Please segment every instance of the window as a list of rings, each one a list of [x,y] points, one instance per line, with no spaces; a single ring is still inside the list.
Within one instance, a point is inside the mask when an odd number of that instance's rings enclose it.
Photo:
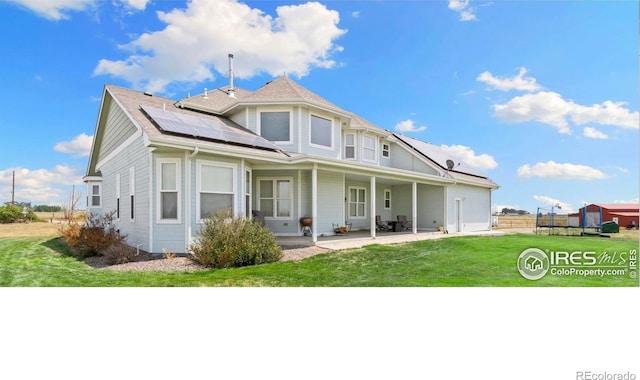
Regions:
[[[390,210],[391,208],[391,190],[389,189],[385,189],[384,192],[384,209],[386,210]]]
[[[290,219],[292,215],[293,204],[292,189],[292,178],[273,178],[271,179],[258,179],[258,186],[259,208],[265,217]]]
[[[157,176],[159,196],[158,199],[158,217],[160,222],[180,222],[180,189],[180,159],[159,159],[157,163]]]
[[[251,213],[251,182],[251,171],[246,169],[245,174],[245,216],[249,218],[252,214]]]
[[[345,159],[355,159],[356,146],[355,143],[356,139],[355,138],[355,134],[348,133],[345,137]]]
[[[101,185],[99,184],[92,184],[91,187],[91,207],[101,207]]]
[[[196,180],[199,193],[197,203],[199,219],[201,220],[209,217],[214,213],[227,211],[234,212],[235,176],[235,166],[229,164],[197,160],[198,176]]]
[[[286,111],[280,111],[276,112],[260,112],[260,118],[259,135],[272,142],[291,143],[292,142],[291,137],[291,133],[290,112]]]
[[[121,185],[121,178],[120,173],[116,174],[116,181],[115,179],[116,185],[115,193],[116,195],[116,220],[120,220],[120,205]]]
[[[349,206],[349,218],[365,218],[366,200],[366,189],[358,187],[349,187],[349,198],[348,202]]]
[[[385,158],[390,158],[390,145],[388,144],[382,144],[382,156]]]
[[[377,138],[370,136],[363,136],[363,155],[362,159],[365,161],[376,162]]]
[[[332,124],[331,120],[323,118],[313,115],[311,115],[310,130],[310,143],[313,145],[319,145],[317,146],[332,148],[333,146],[333,131]]]
[[[130,207],[130,220],[135,220],[135,169],[133,166],[129,171],[129,185]]]

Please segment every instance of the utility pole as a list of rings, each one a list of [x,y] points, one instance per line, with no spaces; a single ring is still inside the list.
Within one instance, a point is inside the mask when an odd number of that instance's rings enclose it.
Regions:
[[[12,205],[15,205],[15,170],[13,170],[12,179],[12,199],[11,201]]]

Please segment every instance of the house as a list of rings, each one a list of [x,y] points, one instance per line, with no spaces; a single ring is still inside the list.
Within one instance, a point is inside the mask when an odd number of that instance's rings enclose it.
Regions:
[[[367,230],[376,237],[375,215],[380,215],[383,220],[395,220],[398,215],[406,215],[412,226],[411,232],[436,231],[440,226],[450,232],[490,230],[492,192],[498,185],[434,145],[385,130],[307,90],[285,75],[253,91],[226,86],[177,101],[112,85],[104,87],[86,175],[88,213],[115,212],[115,224],[121,232],[127,234],[129,244],[151,253],[158,253],[165,249],[174,252],[184,252],[201,227],[203,219],[218,209],[231,209],[235,215],[250,217],[258,211],[273,234],[281,236],[303,236],[303,227],[298,221],[303,217],[312,217],[311,236],[314,242],[322,235],[334,235],[334,225],[350,224],[352,229]]]

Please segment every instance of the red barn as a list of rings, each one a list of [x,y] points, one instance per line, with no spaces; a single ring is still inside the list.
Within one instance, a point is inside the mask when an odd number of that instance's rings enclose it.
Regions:
[[[640,204],[590,204],[580,209],[579,213],[579,226],[582,227],[586,219],[586,227],[599,227],[601,223],[612,221],[617,223],[622,228],[624,228],[632,225],[639,226]]]

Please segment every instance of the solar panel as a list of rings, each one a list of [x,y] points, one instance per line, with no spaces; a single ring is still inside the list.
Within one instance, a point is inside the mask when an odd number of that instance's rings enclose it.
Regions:
[[[181,113],[177,113],[147,106],[140,106],[143,110],[157,125],[163,131],[198,138],[214,140],[251,147],[256,147],[271,150],[280,150],[278,146],[260,136],[255,134],[249,130],[236,125],[231,121],[213,116],[205,118]]]

